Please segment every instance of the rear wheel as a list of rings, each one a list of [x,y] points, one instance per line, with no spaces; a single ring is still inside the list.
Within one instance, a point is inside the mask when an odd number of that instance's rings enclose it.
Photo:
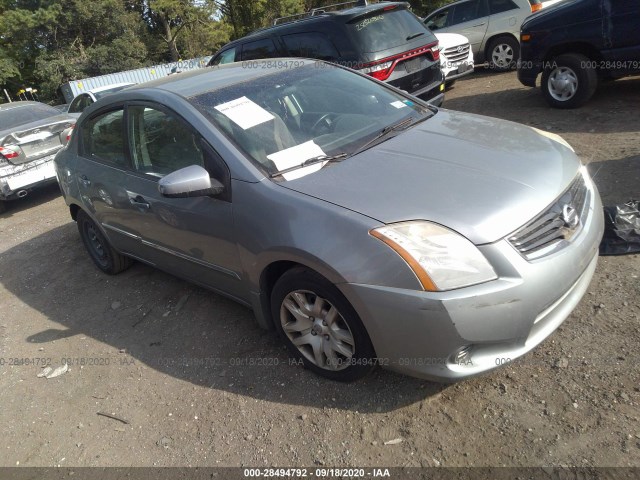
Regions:
[[[133,262],[130,258],[119,254],[110,244],[100,229],[90,217],[83,211],[79,211],[76,219],[80,235],[87,250],[91,258],[99,269],[108,274],[116,274],[128,268]]]
[[[6,202],[0,200],[0,214],[5,212],[7,208],[6,206]]]
[[[295,268],[285,273],[277,282],[272,292],[271,299],[272,314],[276,328],[294,357],[302,360],[305,366],[316,373],[327,378],[340,381],[352,381],[363,377],[374,368],[374,350],[366,330],[354,309],[335,286],[316,273],[303,268]]]
[[[566,109],[579,107],[588,101],[594,93],[598,84],[598,78],[589,58],[580,54],[564,54],[553,59],[544,70],[541,79],[541,89],[546,100],[551,107]]]
[[[504,36],[493,39],[489,44],[488,51],[489,64],[490,68],[499,71],[507,71],[516,67],[519,56],[519,51],[520,47],[518,41],[514,38],[510,36]]]

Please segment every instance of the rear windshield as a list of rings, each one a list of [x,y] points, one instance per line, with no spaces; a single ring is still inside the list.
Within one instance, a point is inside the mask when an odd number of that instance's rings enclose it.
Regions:
[[[27,105],[0,111],[0,130],[6,130],[20,125],[27,124],[32,122],[59,114],[60,112],[54,108],[44,105]]]
[[[362,52],[372,53],[394,48],[405,44],[416,38],[424,38],[426,44],[436,40],[432,33],[427,29],[420,19],[411,12],[405,9],[387,10],[376,11],[365,17],[360,17],[349,22],[347,26],[355,37]]]

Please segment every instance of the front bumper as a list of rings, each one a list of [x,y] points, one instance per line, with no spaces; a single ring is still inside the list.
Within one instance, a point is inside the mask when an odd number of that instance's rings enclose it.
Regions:
[[[518,61],[517,74],[518,79],[523,85],[531,87],[536,87],[536,80],[538,76],[542,69],[542,62],[536,61],[525,61],[521,59]]]
[[[458,67],[447,72],[445,72],[445,82],[451,81],[470,74],[474,72],[474,63],[461,63]]]
[[[479,247],[494,267],[499,277],[496,281],[446,292],[426,292],[356,284],[343,284],[338,286],[359,314],[369,334],[381,365],[404,374],[439,381],[454,381],[480,374],[510,362],[528,352],[550,335],[570,314],[586,292],[596,267],[598,250],[604,227],[602,206],[596,188],[592,186],[590,192],[589,211],[585,218],[583,229],[565,249],[529,262],[505,240]],[[458,354],[462,350],[467,351],[461,362]]]

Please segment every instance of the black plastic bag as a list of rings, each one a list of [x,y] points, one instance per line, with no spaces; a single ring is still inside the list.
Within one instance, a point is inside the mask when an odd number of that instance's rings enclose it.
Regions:
[[[605,221],[605,229],[603,238],[600,247],[600,255],[616,255],[634,253],[640,253],[640,201],[630,201],[625,204],[604,207]]]

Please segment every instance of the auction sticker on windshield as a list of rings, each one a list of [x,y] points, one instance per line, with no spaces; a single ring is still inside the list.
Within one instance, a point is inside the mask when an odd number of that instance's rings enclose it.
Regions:
[[[246,97],[244,96],[235,100],[215,106],[215,109],[222,113],[235,123],[245,130],[260,124],[274,119],[273,115]]]

